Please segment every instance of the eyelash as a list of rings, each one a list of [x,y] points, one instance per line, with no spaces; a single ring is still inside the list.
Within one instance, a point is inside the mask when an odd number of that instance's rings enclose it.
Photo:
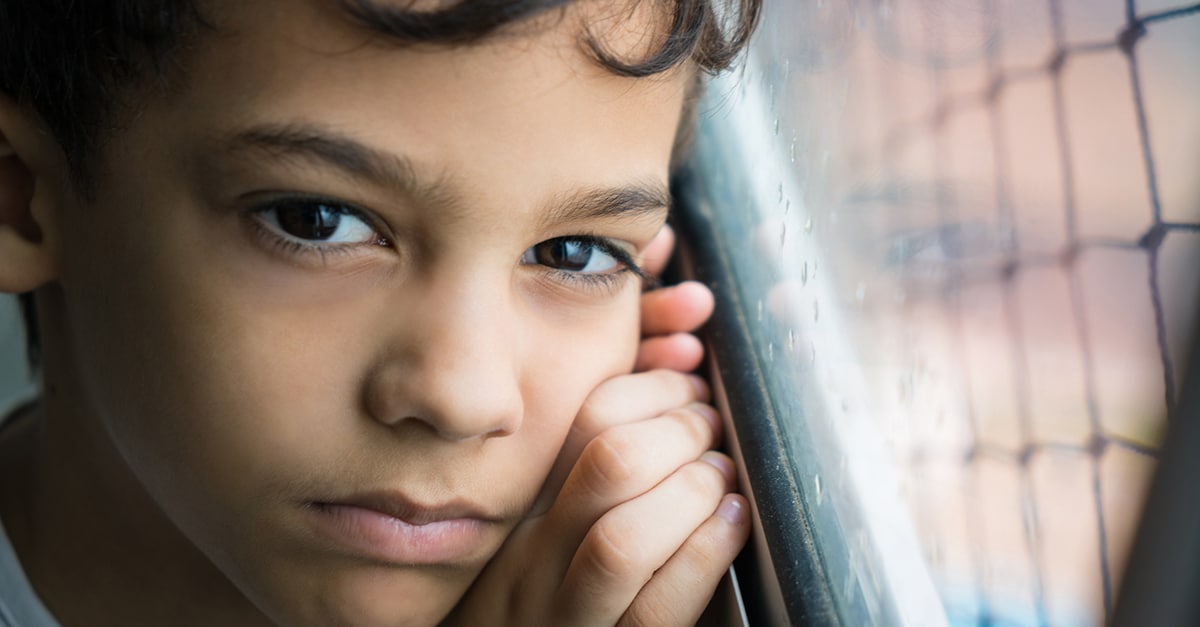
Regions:
[[[349,256],[361,252],[361,247],[368,243],[322,244],[308,244],[282,236],[262,221],[269,212],[300,204],[327,205],[341,210],[344,215],[353,217],[368,225],[378,236],[378,240],[369,243],[380,248],[392,246],[391,239],[379,234],[380,228],[375,220],[371,219],[366,212],[344,202],[317,196],[300,196],[272,200],[249,209],[246,214],[256,236],[276,252],[289,257],[303,259],[316,257],[323,266],[328,264],[331,257]]]
[[[246,212],[256,236],[283,256],[299,258],[317,257],[322,265],[328,265],[330,258],[357,254],[365,243],[321,244],[308,244],[281,236],[263,221],[266,214],[299,204],[323,204],[340,210],[343,214],[362,221],[373,229],[378,236],[380,229],[377,221],[370,218],[368,213],[344,202],[322,197],[301,196],[278,199],[254,207]],[[621,267],[611,272],[599,273],[574,272],[546,266],[540,266],[562,283],[572,284],[584,289],[600,291],[613,291],[630,273],[646,284],[650,280],[643,268],[636,263],[631,254],[608,238],[586,234],[579,234],[550,239],[545,241],[570,240],[588,243],[617,261]],[[379,247],[391,247],[393,242],[385,236],[379,235],[377,241],[369,243]]]
[[[592,273],[572,272],[543,266],[547,271],[556,275],[561,282],[577,284],[582,288],[608,292],[615,290],[631,274],[646,283],[649,279],[644,269],[635,262],[632,255],[609,239],[593,235],[570,235],[545,241],[564,240],[571,240],[588,243],[614,258],[622,267],[611,272],[601,273]]]

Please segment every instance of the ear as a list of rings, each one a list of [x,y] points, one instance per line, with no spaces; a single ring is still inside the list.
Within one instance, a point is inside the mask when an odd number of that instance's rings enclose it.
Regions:
[[[54,279],[57,273],[55,260],[45,224],[38,218],[49,219],[47,204],[34,202],[38,188],[51,184],[50,179],[44,176],[57,160],[57,147],[31,113],[21,108],[6,94],[0,92],[0,292],[19,293],[30,291]]]

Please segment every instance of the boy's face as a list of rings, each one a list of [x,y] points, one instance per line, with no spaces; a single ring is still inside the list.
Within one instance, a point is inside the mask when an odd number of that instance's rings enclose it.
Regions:
[[[176,525],[252,600],[282,623],[357,624],[431,622],[451,607],[534,499],[583,400],[598,383],[631,367],[638,337],[639,279],[621,270],[623,253],[636,259],[665,221],[667,169],[688,72],[641,80],[619,79],[589,59],[578,45],[580,9],[482,44],[451,49],[397,48],[350,24],[333,2],[225,2],[209,11],[216,26],[187,57],[187,78],[171,95],[154,97],[105,149],[103,177],[93,206],[67,207],[55,218],[61,255],[62,323],[86,405],[121,458]],[[631,39],[625,30],[609,42],[619,51]],[[426,526],[398,525],[385,511]]]

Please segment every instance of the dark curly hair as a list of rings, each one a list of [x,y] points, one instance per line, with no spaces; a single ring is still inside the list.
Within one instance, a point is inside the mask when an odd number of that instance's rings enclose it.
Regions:
[[[153,85],[166,86],[186,67],[186,48],[201,44],[205,31],[214,28],[204,18],[202,0],[0,0],[0,90],[35,112],[63,150],[77,190],[86,194],[96,170],[93,160],[109,136],[136,111],[137,91]],[[597,62],[615,74],[632,77],[654,76],[690,60],[708,74],[727,68],[742,49],[758,21],[762,0],[621,0],[628,3],[653,2],[666,19],[657,48],[641,58],[619,58],[604,47],[603,42],[590,38],[582,42]],[[438,8],[415,10],[412,0],[337,0],[348,18],[401,44],[467,45],[485,39],[503,27],[571,4],[576,0],[458,0],[439,3]],[[37,364],[38,345],[32,298],[27,294],[21,297],[31,364]]]
[[[152,80],[167,82],[181,63],[179,50],[195,43],[210,26],[203,18],[202,0],[0,0],[0,90],[34,110],[61,146],[78,181],[91,173],[88,160],[122,120],[121,113],[135,107],[130,88]],[[621,59],[608,52],[600,41],[584,41],[598,62],[616,74],[633,77],[655,75],[690,59],[710,73],[728,67],[747,40],[757,20],[762,0],[631,0],[657,3],[668,20],[658,48],[641,59]],[[570,4],[576,0],[458,0],[432,10],[409,10],[412,0],[337,0],[349,18],[400,43],[467,44],[484,39],[503,27]]]

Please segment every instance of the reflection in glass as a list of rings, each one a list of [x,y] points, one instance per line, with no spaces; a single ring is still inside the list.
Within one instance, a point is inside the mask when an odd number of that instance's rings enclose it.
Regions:
[[[834,595],[846,623],[1102,625],[1111,608],[1154,457],[1173,403],[1196,296],[1195,268],[1200,265],[1200,93],[1200,5],[1160,1],[1013,0],[842,1],[768,4],[764,27],[741,76],[713,85],[708,102],[712,118],[699,139],[698,179],[735,188],[739,206],[706,210],[741,259],[736,289],[761,320],[761,359],[794,418],[787,422],[797,483],[805,489],[817,533],[839,543],[822,548]]]

